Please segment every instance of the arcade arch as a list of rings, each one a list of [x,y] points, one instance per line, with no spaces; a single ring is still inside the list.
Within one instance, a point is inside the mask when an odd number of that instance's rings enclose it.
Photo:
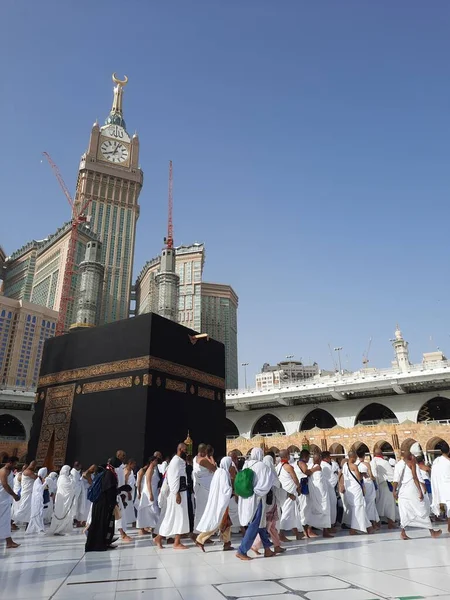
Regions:
[[[287,448],[287,449],[290,454],[299,453],[300,453],[300,450],[297,446],[293,445],[292,445]]]
[[[254,425],[252,429],[252,437],[256,435],[279,434],[286,434],[285,429],[281,421],[274,414],[267,413],[259,418]]]
[[[9,414],[2,414],[0,417],[0,438],[12,438],[20,440],[26,440],[26,433],[25,428],[21,421],[15,417]]]
[[[381,421],[392,423],[398,423],[398,420],[394,412],[389,408],[384,405],[377,403],[371,403],[362,409],[357,416],[355,420],[355,425],[373,425],[377,424]]]
[[[352,451],[356,452],[362,450],[364,450],[365,454],[370,454],[370,451],[368,447],[365,443],[358,441],[354,443],[351,449]]]
[[[437,437],[433,437],[427,442],[426,449],[427,453],[433,458],[436,458],[441,455],[441,447],[442,443],[447,443],[441,438]]]
[[[389,442],[381,440],[382,441],[378,441],[374,447],[374,452],[376,447],[380,447],[382,454],[390,459],[391,457],[395,458],[395,452],[392,446]]]
[[[329,429],[338,424],[335,419],[328,411],[318,408],[308,413],[303,419],[300,427],[300,431],[306,431],[317,427],[321,429]]]
[[[232,453],[236,453],[238,457],[242,456],[242,452],[239,450],[235,449],[233,450],[232,450],[228,452],[228,456],[231,456]]]
[[[321,450],[317,445],[313,444],[311,444],[309,448],[309,453],[310,451],[311,456],[317,453],[321,454]]]
[[[345,456],[345,450],[342,444],[338,443],[334,443],[330,446],[329,450],[330,454],[334,457],[341,457]]]
[[[227,439],[232,439],[240,436],[239,431],[237,427],[231,420],[227,418],[226,420],[225,429],[225,434]]]
[[[276,447],[273,446],[269,448],[269,452],[272,452],[276,455],[274,456],[279,456],[280,450]]]
[[[402,443],[400,447],[401,452],[405,451],[409,451],[412,445],[418,441],[412,438],[406,438]]]
[[[431,399],[424,404],[420,409],[418,413],[417,422],[436,421],[450,421],[450,400],[444,397],[438,396]]]

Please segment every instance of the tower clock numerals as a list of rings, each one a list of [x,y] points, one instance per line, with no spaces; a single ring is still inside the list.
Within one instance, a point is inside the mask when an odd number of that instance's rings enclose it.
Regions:
[[[101,145],[101,152],[104,158],[109,161],[115,163],[122,163],[126,162],[129,156],[129,151],[126,145],[118,141],[114,140],[105,140]]]

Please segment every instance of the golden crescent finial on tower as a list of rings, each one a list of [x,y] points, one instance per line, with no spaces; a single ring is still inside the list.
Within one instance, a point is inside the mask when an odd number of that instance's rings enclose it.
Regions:
[[[116,73],[113,73],[112,75],[112,79],[114,83],[123,87],[127,84],[128,80],[128,78],[125,74],[124,79],[125,80],[121,80],[117,78]]]

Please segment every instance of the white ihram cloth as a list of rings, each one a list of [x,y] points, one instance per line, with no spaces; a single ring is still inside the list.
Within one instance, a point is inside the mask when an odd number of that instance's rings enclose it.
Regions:
[[[157,465],[154,465],[153,471],[151,477],[150,485],[153,497],[153,501],[150,500],[150,493],[147,481],[151,467],[148,468],[143,478],[144,482],[137,514],[137,521],[136,525],[138,529],[150,528],[154,528],[157,526],[160,516],[161,511],[158,502],[158,495],[159,491],[158,487],[160,479],[160,473]]]
[[[300,494],[298,502],[300,510],[301,523],[303,527],[308,524],[309,525],[307,520],[308,514],[308,495]],[[304,474],[299,465],[300,459],[293,466],[298,479],[300,484],[302,479],[306,478],[307,482],[309,482],[308,476]]]
[[[208,499],[209,492],[214,473],[209,470],[198,463],[198,457],[195,457],[193,463],[193,475],[194,485],[195,507],[194,531],[199,533],[198,525],[203,515]]]
[[[56,492],[57,486],[57,473],[53,472],[47,476],[44,482],[44,489],[47,488],[50,496],[48,504],[44,509],[44,524],[49,525],[51,522],[53,512],[54,502],[54,496]]]
[[[211,483],[207,502],[201,519],[198,524],[197,528],[199,532],[205,532],[216,531],[219,527],[221,523],[228,506],[233,490],[231,483],[230,468],[232,464],[232,458],[226,457],[221,460],[219,469],[214,473]]]
[[[283,530],[289,531],[296,527],[299,531],[303,531],[299,501],[299,498],[296,485],[290,474],[285,468],[285,464],[281,463],[277,468],[276,471],[281,487],[280,499],[281,507],[280,529]],[[291,494],[295,496],[294,500],[290,499],[286,494]]]
[[[447,513],[447,519],[450,515],[450,460],[444,456],[440,456],[435,459],[432,465],[431,475],[432,497],[432,510],[438,517],[440,514],[440,504],[446,505]]]
[[[73,530],[73,518],[75,495],[73,480],[70,475],[70,467],[66,465],[61,468],[57,484],[54,509],[52,520],[48,533],[51,535],[63,535]]]
[[[31,513],[31,501],[33,489],[34,479],[22,473],[21,492],[21,497],[16,510],[15,511],[15,523],[18,524],[28,523],[30,521]]]
[[[39,533],[44,531],[44,521],[43,517],[44,507],[44,498],[43,500],[44,485],[40,478],[45,478],[47,474],[47,468],[43,468],[38,471],[38,478],[34,481],[31,502],[31,517],[28,526],[26,530],[26,534]]]
[[[88,500],[87,495],[90,485],[88,480],[82,474],[81,479],[81,485],[82,491],[79,500],[78,509],[78,513],[80,517],[79,521],[83,522],[87,521],[91,508],[92,503]]]
[[[396,515],[395,507],[396,507],[392,492],[389,489],[387,482],[393,482],[394,468],[386,459],[376,456],[372,459],[371,464],[372,474],[376,479],[378,486],[376,505],[377,511],[380,517],[384,517],[393,521],[395,521]]]
[[[407,466],[404,460],[400,460],[395,467],[393,481],[397,483],[398,503],[400,516],[401,528],[409,527],[407,526],[427,529],[432,530],[432,525],[429,516],[429,502],[425,501],[426,493],[422,493],[424,498],[420,501],[419,491],[414,480],[411,468]],[[417,476],[419,483],[424,483],[419,466],[415,465]]]
[[[337,507],[336,486],[338,479],[337,473],[333,472],[332,465],[326,462],[327,461],[322,461],[321,464],[323,478],[328,488],[329,499],[330,509],[330,518],[332,526],[336,522],[337,518]]]
[[[253,519],[258,508],[260,502],[262,502],[262,509],[259,527],[266,528],[266,508],[265,497],[272,488],[274,480],[274,476],[273,472],[263,461],[264,455],[261,448],[254,448],[251,452],[250,460],[245,463],[244,468],[249,468],[254,472],[253,483],[253,495],[248,498],[239,497],[238,505],[239,517],[241,526],[248,526]]]
[[[119,510],[120,510],[121,518],[115,521],[115,528],[119,530],[121,529],[125,532],[126,527],[125,508],[122,497],[124,494],[126,498],[126,502],[128,502],[128,498],[126,492],[122,492],[122,494],[119,494],[117,498]],[[125,474],[124,470],[126,465],[122,464],[117,468],[115,470],[118,480],[117,486],[120,487],[125,485]]]
[[[380,519],[376,507],[376,491],[375,487],[374,482],[369,476],[369,472],[368,467],[364,462],[360,462],[358,466],[358,471],[362,474],[364,483],[365,495],[364,497],[366,505],[366,512],[367,516],[370,521],[378,523]]]
[[[170,489],[167,481],[167,477],[165,477],[162,484],[158,498],[158,505],[160,509],[160,516],[157,525],[154,530],[154,533],[158,534],[166,513],[168,497],[170,493]]]
[[[123,522],[127,525],[131,525],[136,522],[136,515],[133,500],[135,492],[136,486],[136,478],[133,471],[131,471],[128,476],[128,479],[124,479],[126,484],[130,485],[131,489],[130,493],[131,495],[131,501],[127,495],[127,505],[125,508],[125,519]],[[121,519],[124,519],[123,515]]]
[[[14,500],[12,496],[8,493],[6,491],[0,481],[0,540],[4,540],[7,538],[11,537],[11,504]],[[14,475],[11,471],[7,478],[8,485],[13,489],[14,483]]]
[[[84,507],[85,503],[84,501],[83,494],[82,473],[74,468],[71,469],[71,475],[74,485],[75,498],[74,503],[74,518],[78,521],[83,522],[84,518]]]
[[[187,499],[187,491],[180,492],[181,498],[181,503],[177,505],[176,499],[180,486],[180,478],[183,477],[187,480],[186,469],[186,462],[176,454],[170,462],[166,474],[167,483],[169,490],[164,518],[160,526],[159,531],[160,535],[164,537],[171,537],[189,532],[189,519]]]
[[[231,529],[232,533],[237,533],[240,531],[240,527],[238,507],[238,497],[233,495],[230,499],[228,509],[229,507],[229,516],[232,522],[232,526]],[[235,476],[238,471],[236,467],[233,462],[233,467],[235,471]]]
[[[327,482],[325,481],[321,470],[315,470],[309,478],[309,496],[307,500],[308,516],[308,525],[320,529],[324,529],[331,528],[331,501],[329,495]]]
[[[371,523],[367,517],[366,512],[366,508],[364,496],[361,485],[358,482],[355,475],[351,473],[348,463],[344,463],[343,470],[346,506],[350,514],[350,528],[362,532],[367,532],[367,528],[371,526]]]
[[[20,496],[21,488],[22,472],[17,472],[14,477],[12,488],[15,494]],[[11,508],[11,520],[14,521],[15,519],[15,515],[20,504],[20,501],[13,501]]]

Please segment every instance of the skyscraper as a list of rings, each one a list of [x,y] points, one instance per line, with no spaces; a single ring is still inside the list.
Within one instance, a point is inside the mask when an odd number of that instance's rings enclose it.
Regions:
[[[225,345],[225,355],[226,385],[227,389],[238,389],[238,363],[237,340],[237,318],[238,298],[232,287],[228,285],[202,282],[201,287],[201,308],[202,332],[206,332],[212,337]]]
[[[97,122],[93,125],[87,151],[81,158],[79,169],[75,199],[75,203],[81,203],[86,198],[93,198],[85,213],[91,217],[90,225],[93,231],[97,233],[102,244],[101,262],[105,265],[105,272],[99,322],[102,324],[129,317],[136,224],[139,214],[138,198],[143,184],[143,173],[139,166],[139,140],[136,132],[131,138],[127,132],[123,112],[123,92],[128,79],[120,80],[113,74],[114,88],[113,104],[104,126],[100,127]]]

